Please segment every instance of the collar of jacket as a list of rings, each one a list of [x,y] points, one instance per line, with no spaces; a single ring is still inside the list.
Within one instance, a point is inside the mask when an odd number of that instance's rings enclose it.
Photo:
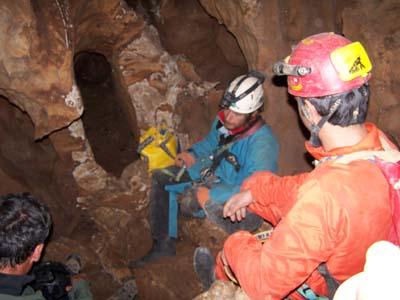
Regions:
[[[372,150],[376,151],[378,150],[382,150],[382,145],[379,138],[379,130],[374,124],[370,123],[365,123],[365,126],[368,132],[367,136],[358,143],[354,145],[346,147],[336,148],[329,151],[325,151],[323,147],[314,147],[308,142],[305,143],[306,150],[316,159],[319,160],[323,158],[348,154],[355,152],[367,150]]]
[[[252,119],[243,126],[232,130],[227,130],[229,135],[232,136],[241,133],[246,130],[253,125],[257,121],[259,117],[255,117],[257,118]],[[217,114],[217,116],[222,125],[224,125],[225,117],[224,110],[220,110]]]
[[[15,296],[20,296],[23,292],[26,285],[34,280],[34,276],[24,275],[12,275],[1,273],[0,274],[0,294],[3,294]]]

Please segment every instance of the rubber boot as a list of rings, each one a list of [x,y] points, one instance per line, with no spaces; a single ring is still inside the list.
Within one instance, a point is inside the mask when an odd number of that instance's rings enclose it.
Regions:
[[[259,216],[251,212],[247,212],[245,217],[242,221],[238,222],[233,222],[228,218],[223,218],[223,205],[212,201],[208,201],[205,205],[204,210],[207,218],[217,225],[225,231],[230,234],[240,230],[245,230],[251,232],[256,230],[263,224],[263,219]]]
[[[208,248],[202,247],[197,247],[194,253],[194,268],[197,275],[202,285],[204,291],[208,290],[216,279],[215,278],[215,262],[213,257]]]
[[[149,252],[144,256],[140,259],[135,261],[130,261],[129,266],[133,268],[137,267],[141,267],[146,263],[153,261],[161,257],[170,256],[175,256],[176,254],[176,239],[174,238],[169,237],[162,239],[153,241],[153,245]]]

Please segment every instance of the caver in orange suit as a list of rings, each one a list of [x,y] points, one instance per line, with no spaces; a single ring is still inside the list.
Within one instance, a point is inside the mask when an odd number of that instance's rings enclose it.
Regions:
[[[224,244],[224,254],[228,264],[246,294],[252,299],[282,299],[289,295],[291,299],[303,299],[294,291],[305,283],[320,295],[328,295],[326,283],[316,268],[324,263],[333,278],[340,282],[363,270],[366,250],[374,242],[392,237],[393,227],[392,212],[397,212],[389,191],[390,186],[371,153],[378,153],[383,156],[393,152],[397,163],[400,159],[398,151],[373,124],[365,122],[369,91],[368,86],[372,65],[364,48],[359,42],[352,42],[344,37],[333,33],[322,33],[302,40],[287,59],[274,65],[274,72],[279,75],[288,75],[288,91],[297,101],[300,118],[311,134],[310,141],[306,143],[306,148],[319,163],[312,172],[292,176],[280,177],[268,172],[257,172],[243,184],[242,191],[249,190],[253,199],[248,208],[260,215],[275,226],[272,236],[263,244],[249,233],[241,231],[229,237]],[[217,257],[216,273],[218,278],[226,280],[221,258]]]
[[[271,238],[263,244],[258,241],[248,232],[239,232],[229,237],[224,245],[224,253],[229,264],[244,291],[252,299],[282,299],[298,287],[305,281],[316,292],[321,295],[327,295],[325,282],[316,269],[321,262],[326,262],[327,267],[333,277],[341,281],[362,270],[365,260],[365,253],[369,246],[376,241],[386,239],[391,225],[391,211],[388,192],[388,184],[379,168],[372,162],[362,159],[343,164],[327,159],[332,156],[352,153],[364,150],[382,150],[380,138],[387,140],[381,132],[372,124],[366,124],[369,134],[365,139],[352,147],[340,148],[330,152],[324,152],[322,148],[313,148],[307,142],[306,149],[318,160],[327,160],[319,164],[312,172],[291,176],[280,177],[268,172],[257,172],[243,184],[242,190],[250,189],[254,202],[248,207],[276,226]],[[216,275],[220,279],[226,279],[221,260],[217,259]]]

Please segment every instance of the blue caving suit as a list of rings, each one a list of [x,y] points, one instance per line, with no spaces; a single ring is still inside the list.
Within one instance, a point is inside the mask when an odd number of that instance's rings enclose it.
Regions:
[[[196,163],[189,168],[187,170],[179,183],[173,182],[170,177],[161,171],[155,171],[153,175],[152,191],[150,197],[150,218],[153,238],[158,239],[165,238],[167,235],[174,238],[177,238],[177,229],[178,207],[176,200],[176,196],[192,186],[192,182],[197,182],[201,180],[201,172],[212,165],[212,157],[220,147],[219,143],[222,136],[229,136],[230,132],[223,126],[223,115],[219,114],[212,124],[210,131],[204,139],[196,143],[188,150],[196,159]],[[236,161],[239,163],[240,169],[236,171],[234,165],[226,159],[222,159],[215,169],[213,180],[206,185],[210,190],[210,199],[207,203],[211,202],[219,205],[222,211],[222,205],[233,195],[239,192],[243,181],[252,174],[257,171],[261,171],[268,170],[274,172],[277,170],[277,164],[279,148],[277,141],[268,125],[264,124],[254,132],[242,138],[236,140],[229,146],[228,151],[236,157]],[[168,167],[169,171],[176,174],[179,170],[177,166]],[[194,216],[204,216],[203,209]],[[221,214],[218,218],[222,220]]]

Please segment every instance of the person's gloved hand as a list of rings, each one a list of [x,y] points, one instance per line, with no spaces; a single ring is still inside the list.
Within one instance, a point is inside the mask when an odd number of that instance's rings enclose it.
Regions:
[[[199,186],[196,192],[196,194],[197,200],[200,206],[200,207],[204,209],[205,204],[209,199],[209,189],[203,186]]]
[[[180,153],[179,153],[178,153],[175,159],[175,165],[179,167],[182,167],[185,162],[186,167],[189,168],[197,161],[193,155],[186,151]]]

